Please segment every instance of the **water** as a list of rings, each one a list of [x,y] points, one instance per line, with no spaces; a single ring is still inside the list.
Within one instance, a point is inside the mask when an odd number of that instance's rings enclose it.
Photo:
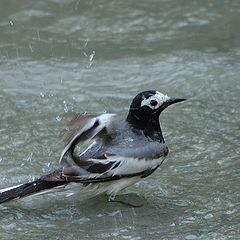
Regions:
[[[157,0],[145,1],[85,1],[67,0],[29,1],[11,1],[1,0],[0,5],[0,142],[0,188],[9,186],[30,180],[58,167],[58,160],[63,144],[60,140],[56,118],[65,111],[90,112],[114,112],[124,116],[132,98],[137,92],[148,89],[156,89],[172,96],[187,97],[188,101],[170,108],[161,117],[163,131],[170,150],[168,159],[156,173],[132,187],[121,197],[130,202],[140,202],[144,207],[134,209],[118,204],[108,204],[103,196],[83,202],[77,196],[68,198],[60,193],[28,198],[23,201],[0,206],[0,239],[135,239],[240,239],[239,206],[240,193],[239,150],[240,42],[239,22],[240,18],[240,2],[224,0],[216,1],[179,0],[173,1]]]

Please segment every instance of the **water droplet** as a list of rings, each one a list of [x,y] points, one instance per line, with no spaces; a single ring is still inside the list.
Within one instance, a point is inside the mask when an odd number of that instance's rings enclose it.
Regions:
[[[40,92],[40,95],[43,99],[45,96],[46,95],[42,92]]]
[[[68,111],[68,107],[66,101],[65,100],[63,101],[64,107],[64,112],[67,112]]]
[[[95,51],[94,51],[90,54],[89,59],[89,65],[86,67],[89,68],[91,67],[93,63],[93,59],[95,55]]]
[[[62,117],[58,116],[57,115],[56,119],[59,123],[62,119]]]
[[[85,49],[89,41],[87,38],[84,42],[84,46],[83,44],[84,47]]]
[[[40,39],[40,34],[38,30],[37,32],[37,37],[39,41]]]
[[[29,44],[29,48],[31,53],[33,53],[33,49],[31,44]]]
[[[89,58],[90,62],[92,62],[95,55],[95,51],[93,51],[90,55],[90,60]]]

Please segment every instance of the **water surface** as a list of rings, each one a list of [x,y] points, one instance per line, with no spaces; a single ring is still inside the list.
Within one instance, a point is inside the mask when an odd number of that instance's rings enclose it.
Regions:
[[[60,114],[67,111],[88,112],[113,112],[125,116],[133,96],[141,90],[156,89],[171,96],[187,97],[188,101],[170,108],[162,114],[161,120],[165,138],[170,150],[167,160],[158,171],[131,188],[121,197],[128,201],[143,203],[143,208],[131,208],[118,204],[108,204],[103,196],[86,201],[81,201],[81,196],[67,197],[60,193],[34,197],[0,206],[0,239],[7,239],[135,239],[240,239],[239,189],[240,181],[239,141],[240,51],[240,3],[236,1],[221,0],[217,1],[178,0],[170,1],[161,0],[141,1],[89,1],[63,0],[33,1],[1,0],[0,5],[0,152],[0,188],[9,186],[30,180],[57,168],[59,156],[63,147],[56,120]]]

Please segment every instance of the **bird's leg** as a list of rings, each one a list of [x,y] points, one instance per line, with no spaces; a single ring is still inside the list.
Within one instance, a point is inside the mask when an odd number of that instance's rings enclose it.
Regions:
[[[131,203],[125,202],[121,200],[117,200],[115,199],[116,195],[110,195],[108,199],[108,202],[111,202],[120,203],[126,206],[132,207],[136,208],[144,206],[142,205],[136,205]]]

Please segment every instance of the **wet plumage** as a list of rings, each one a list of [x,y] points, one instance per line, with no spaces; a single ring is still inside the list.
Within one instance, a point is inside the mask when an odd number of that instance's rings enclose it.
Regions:
[[[96,195],[104,193],[109,196],[109,200],[113,200],[118,192],[154,172],[161,164],[168,153],[168,149],[162,134],[159,120],[159,116],[165,108],[174,103],[180,102],[186,100],[179,98],[171,98],[157,91],[146,91],[138,94],[133,100],[130,106],[129,112],[126,118],[122,118],[114,114],[107,114],[95,115],[70,113],[62,119],[61,125],[65,131],[66,145],[61,154],[60,159],[61,168],[54,172],[46,175],[32,182],[0,191],[0,203],[37,192],[74,182],[93,188]],[[79,151],[77,146],[82,146],[88,144],[86,149]]]

